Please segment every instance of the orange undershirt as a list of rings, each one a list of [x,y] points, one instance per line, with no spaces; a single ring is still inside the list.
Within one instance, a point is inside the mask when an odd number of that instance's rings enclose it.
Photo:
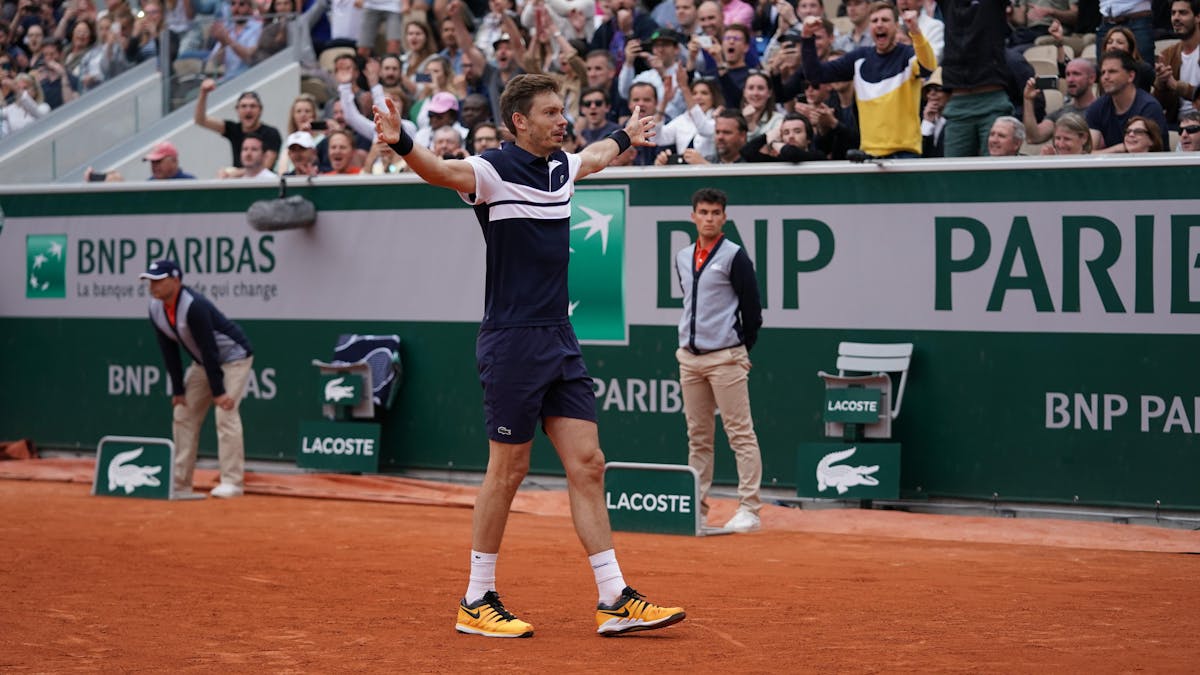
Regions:
[[[719,234],[707,248],[701,248],[698,241],[697,243],[694,256],[695,265],[695,269],[699,271],[715,246],[723,236],[723,234]]]

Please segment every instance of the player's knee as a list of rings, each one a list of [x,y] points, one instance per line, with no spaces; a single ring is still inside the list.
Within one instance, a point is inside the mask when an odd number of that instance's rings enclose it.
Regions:
[[[597,447],[589,451],[579,454],[576,460],[572,462],[573,475],[569,477],[573,480],[581,480],[586,482],[597,481],[602,481],[605,464],[605,457],[601,448]]]

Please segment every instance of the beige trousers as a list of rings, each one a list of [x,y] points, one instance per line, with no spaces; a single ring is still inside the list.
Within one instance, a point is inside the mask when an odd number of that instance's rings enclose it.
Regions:
[[[701,513],[706,516],[708,511],[708,496],[712,483],[714,464],[715,414],[719,408],[724,429],[735,456],[739,480],[738,484],[739,506],[757,514],[761,507],[760,488],[762,473],[762,460],[751,413],[748,389],[748,375],[751,365],[746,347],[740,346],[696,356],[682,347],[675,353],[679,362],[683,404],[689,440],[689,465],[698,471],[700,482]]]
[[[184,374],[185,404],[174,406],[173,419],[173,434],[176,452],[174,472],[176,490],[185,491],[192,489],[201,426],[213,401],[212,392],[204,368],[193,362]],[[226,393],[235,400],[234,409],[227,411],[217,406],[215,416],[218,444],[218,456],[221,482],[243,487],[244,461],[243,429],[239,408],[251,370],[253,356],[222,364],[223,380]]]

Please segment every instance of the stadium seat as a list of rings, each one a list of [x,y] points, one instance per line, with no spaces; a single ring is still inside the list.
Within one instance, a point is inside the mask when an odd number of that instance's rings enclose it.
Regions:
[[[1086,45],[1080,53],[1080,57],[1088,59],[1094,62],[1097,60],[1097,50],[1096,45],[1093,41],[1093,43]]]
[[[328,363],[315,359],[311,362],[323,374],[348,374],[361,376],[364,384],[364,394],[359,401],[354,402],[351,414],[353,418],[374,418],[378,411],[390,408],[399,390],[402,380],[402,369],[400,352],[401,340],[398,335],[366,335],[344,334],[339,336],[334,349],[334,359]],[[328,420],[336,417],[335,406],[327,403],[323,407],[323,413]]]
[[[879,421],[864,426],[863,431],[865,438],[891,438],[891,422],[899,416],[913,350],[913,343],[869,343],[841,342],[838,348],[837,375],[820,371],[817,375],[823,379],[827,390],[860,387],[877,389],[881,391]],[[826,437],[843,437],[845,424],[839,422],[825,422],[825,433]],[[898,374],[894,403],[892,374]]]
[[[1178,147],[1180,140],[1180,132],[1172,130],[1168,132],[1167,147],[1164,149],[1169,152],[1173,152]]]
[[[1036,45],[1029,48],[1024,52],[1024,56],[1027,61],[1031,63],[1039,60],[1057,63],[1058,55],[1056,46],[1052,45]]]
[[[1033,68],[1037,76],[1053,76],[1057,77],[1059,73],[1058,62],[1051,60],[1044,60],[1038,59],[1036,60],[1029,60],[1029,63]]]

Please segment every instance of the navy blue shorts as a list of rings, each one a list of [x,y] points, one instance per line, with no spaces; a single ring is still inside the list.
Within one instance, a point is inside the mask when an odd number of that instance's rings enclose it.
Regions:
[[[592,381],[587,372],[577,339],[570,324],[555,326],[523,327],[480,330],[477,341],[477,362],[484,393],[485,421],[489,438],[498,442],[518,444],[533,440],[538,421],[550,415],[596,421],[595,400]]]

